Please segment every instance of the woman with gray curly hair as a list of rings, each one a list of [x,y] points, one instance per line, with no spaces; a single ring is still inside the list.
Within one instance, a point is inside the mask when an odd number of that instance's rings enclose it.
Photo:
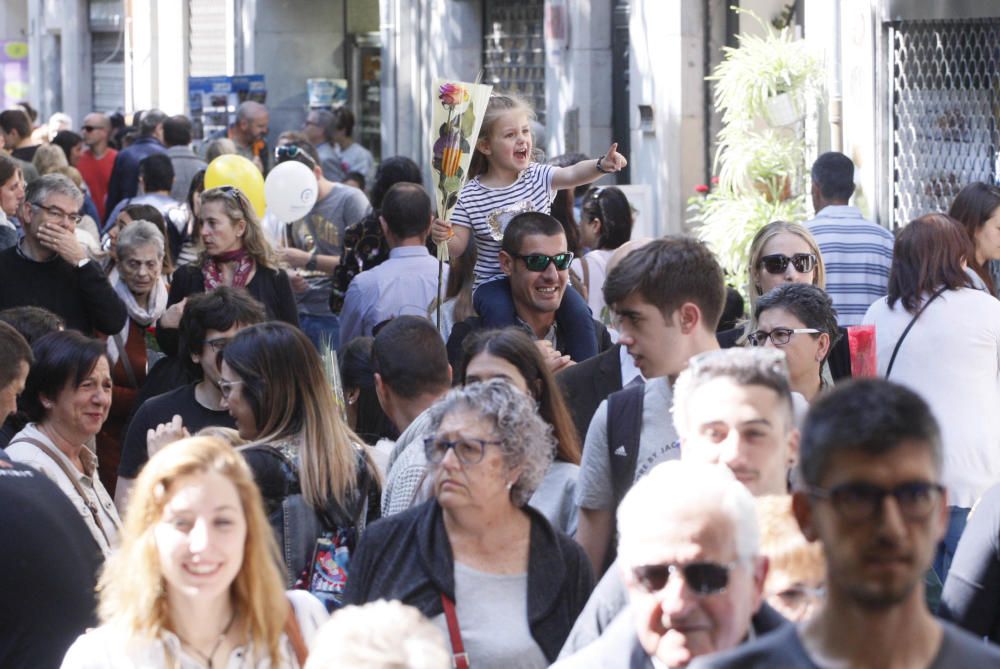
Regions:
[[[430,409],[432,435],[424,444],[431,470],[435,499],[369,526],[352,560],[346,602],[360,604],[380,599],[398,600],[417,608],[447,635],[457,667],[547,667],[556,657],[594,585],[588,561],[578,545],[556,529],[527,503],[553,458],[555,447],[550,426],[539,417],[533,400],[506,381],[500,379],[455,388]]]

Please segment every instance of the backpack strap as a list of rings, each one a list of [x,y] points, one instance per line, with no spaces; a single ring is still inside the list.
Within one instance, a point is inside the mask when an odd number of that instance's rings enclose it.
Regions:
[[[607,420],[608,454],[610,465],[614,511],[617,507],[633,482],[637,464],[642,421],[643,405],[645,384],[636,384],[611,394],[608,398]]]

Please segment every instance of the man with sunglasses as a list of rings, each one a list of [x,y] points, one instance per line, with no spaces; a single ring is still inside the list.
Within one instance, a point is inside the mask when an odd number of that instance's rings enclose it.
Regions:
[[[889,272],[892,262],[894,238],[889,231],[863,217],[859,208],[848,204],[855,190],[854,177],[854,164],[846,155],[836,152],[828,152],[819,156],[812,167],[812,201],[816,216],[805,224],[814,237],[822,252],[826,276],[826,289],[833,301],[841,327],[860,324],[869,306],[877,299],[887,293]]]
[[[754,634],[750,619],[760,606],[768,562],[759,555],[759,534],[753,497],[727,468],[712,464],[672,461],[660,464],[630,489],[618,508],[619,556],[617,566],[628,590],[629,608],[611,624],[599,640],[555,666],[564,669],[619,667],[642,669],[686,667],[694,657],[735,647]]]
[[[91,336],[96,332],[112,335],[124,328],[127,313],[124,305],[111,286],[99,264],[91,261],[74,234],[84,196],[69,179],[62,175],[52,174],[39,178],[27,186],[24,199],[18,208],[18,219],[22,222],[23,236],[17,245],[0,252],[0,310],[18,306],[41,306],[61,317],[67,327]]]
[[[517,324],[526,330],[539,344],[547,358],[552,372],[558,371],[571,363],[569,356],[561,353],[568,350],[566,339],[569,334],[556,325],[556,312],[562,303],[568,282],[570,265],[574,255],[569,252],[566,236],[561,223],[550,215],[538,212],[526,212],[514,216],[504,231],[499,259],[500,268],[508,278]],[[475,316],[454,325],[447,343],[449,361],[453,368],[458,368],[463,354],[462,343],[469,334],[484,327],[480,317]],[[598,353],[613,345],[606,329],[594,320],[594,330]]]
[[[691,668],[792,668],[815,669],[820,666],[952,668],[1000,666],[1000,649],[932,616],[925,603],[924,578],[948,523],[947,492],[940,483],[942,462],[940,430],[926,403],[912,391],[884,380],[864,379],[840,385],[813,405],[804,427],[801,448],[801,477],[793,496],[793,512],[807,540],[821,542],[827,566],[827,597],[816,614],[799,627],[790,626],[733,651],[693,663]]]
[[[329,180],[324,176],[316,149],[301,132],[286,132],[281,135],[275,157],[276,164],[292,161],[299,162],[311,170],[317,179],[318,189],[317,201],[303,219],[286,224],[285,244],[278,249],[281,258],[297,271],[290,276],[296,296],[300,327],[319,348],[327,340],[335,350],[340,341],[338,316],[330,312],[329,301],[333,289],[332,274],[339,263],[345,229],[363,219],[370,210],[370,204],[362,191]]]
[[[85,116],[81,132],[85,147],[76,166],[91,192],[91,196],[99,214],[100,221],[104,221],[106,217],[105,201],[115,160],[118,152],[109,146],[111,127],[110,121],[104,113],[94,112]]]

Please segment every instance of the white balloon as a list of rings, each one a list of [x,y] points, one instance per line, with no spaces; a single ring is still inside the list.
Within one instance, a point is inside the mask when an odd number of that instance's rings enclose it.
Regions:
[[[287,223],[301,219],[311,210],[318,197],[318,183],[313,171],[298,161],[290,160],[279,164],[272,169],[265,180],[264,189],[268,212],[274,215],[280,222]]]

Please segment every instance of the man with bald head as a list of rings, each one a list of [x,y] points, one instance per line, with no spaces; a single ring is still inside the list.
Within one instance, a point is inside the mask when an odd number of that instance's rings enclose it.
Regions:
[[[89,189],[101,220],[106,217],[105,201],[116,157],[118,152],[109,146],[111,127],[110,121],[104,113],[94,112],[87,115],[84,119],[81,131],[85,148],[76,166],[80,172]]]
[[[269,113],[267,107],[260,103],[252,101],[245,101],[238,107],[236,121],[229,130],[229,137],[236,145],[238,154],[254,162],[262,171],[266,170],[267,164],[266,137],[269,130]]]

